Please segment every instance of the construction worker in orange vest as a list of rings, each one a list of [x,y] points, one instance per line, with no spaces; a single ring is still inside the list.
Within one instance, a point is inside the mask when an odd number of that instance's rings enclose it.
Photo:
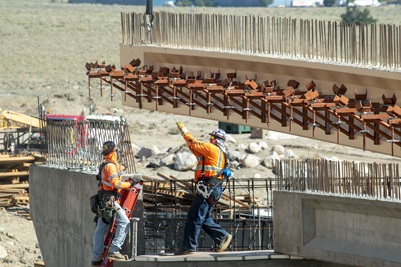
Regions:
[[[134,185],[134,181],[124,182],[121,176],[123,168],[118,162],[118,152],[116,144],[112,141],[108,141],[103,144],[102,154],[104,157],[104,161],[101,166],[99,188],[98,190],[99,198],[104,205],[110,207],[110,206],[114,207],[116,219],[115,225],[116,229],[115,234],[108,252],[108,257],[110,260],[123,261],[127,259],[127,255],[123,255],[119,252],[123,244],[129,229],[129,225],[130,221],[121,207],[119,201],[121,191]],[[110,226],[110,218],[106,218],[101,214],[97,222],[93,240],[92,262],[92,266],[100,266],[102,262],[102,256],[104,252],[104,238]]]
[[[227,249],[233,237],[228,233],[218,224],[213,221],[211,214],[214,206],[220,198],[222,194],[222,182],[224,178],[228,179],[232,174],[230,170],[226,168],[226,164],[227,156],[225,144],[226,134],[222,129],[217,129],[210,133],[210,142],[202,142],[195,139],[184,126],[181,122],[177,122],[177,127],[183,136],[190,150],[199,160],[195,172],[195,181],[197,184],[197,193],[188,212],[184,232],[183,244],[181,248],[176,251],[174,255],[185,255],[193,253],[197,250],[197,242],[201,228],[214,240],[215,244],[214,248],[216,252],[221,252]]]

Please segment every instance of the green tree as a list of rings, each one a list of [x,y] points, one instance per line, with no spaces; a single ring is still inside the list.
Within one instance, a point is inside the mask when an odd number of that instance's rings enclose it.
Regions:
[[[178,6],[191,6],[193,5],[191,1],[189,0],[180,0],[176,1],[175,5]]]
[[[215,6],[214,0],[177,0],[175,5],[178,6],[205,6],[210,7]]]
[[[324,0],[323,3],[324,6],[327,7],[331,7],[335,5],[336,0]]]
[[[205,6],[210,7],[215,6],[215,4],[213,0],[192,0],[192,2],[194,5],[195,6]]]
[[[267,7],[268,6],[272,4],[273,2],[273,0],[259,0],[260,4]]]
[[[346,13],[342,14],[341,17],[343,22],[348,23],[354,23],[358,24],[362,23],[367,24],[371,24],[377,22],[375,21],[377,20],[370,16],[370,12],[366,7],[362,10],[358,8],[356,7],[358,6],[347,6],[346,11]]]

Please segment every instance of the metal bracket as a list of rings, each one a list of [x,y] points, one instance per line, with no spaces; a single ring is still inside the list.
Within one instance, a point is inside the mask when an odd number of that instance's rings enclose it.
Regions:
[[[393,139],[389,140],[386,140],[387,143],[396,143],[401,142],[401,140]]]

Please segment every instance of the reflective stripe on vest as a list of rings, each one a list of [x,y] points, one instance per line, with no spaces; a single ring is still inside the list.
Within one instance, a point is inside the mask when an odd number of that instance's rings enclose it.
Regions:
[[[108,180],[110,183],[112,179],[120,176],[117,174],[112,174],[114,175],[110,175],[108,178]]]
[[[106,163],[103,167],[101,173],[101,180],[102,184],[103,184],[111,188],[113,188],[112,184],[110,183],[112,178],[120,176],[118,174],[114,174],[109,176],[108,179],[108,183],[106,180],[105,182],[105,177],[104,170],[105,166],[109,164],[115,164],[117,166],[115,163],[111,162],[106,162]],[[119,185],[117,189],[120,187],[121,184],[121,180],[119,184]]]
[[[217,166],[205,165],[199,165],[199,163],[196,167],[197,172],[198,171],[202,171],[202,167],[204,167],[204,171],[214,171],[216,174],[220,172],[224,168],[218,167],[222,165],[223,159],[223,154],[220,148],[219,150],[219,156],[217,164]],[[204,158],[203,161],[204,163]]]

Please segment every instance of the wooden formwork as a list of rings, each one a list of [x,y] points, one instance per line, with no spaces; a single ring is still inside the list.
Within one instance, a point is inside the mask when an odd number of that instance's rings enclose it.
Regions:
[[[0,155],[0,207],[9,207],[19,205],[25,206],[25,205],[29,204],[29,166],[34,163],[38,164],[42,162],[43,158],[38,156],[30,155],[25,156],[19,155],[9,155],[8,153]]]

